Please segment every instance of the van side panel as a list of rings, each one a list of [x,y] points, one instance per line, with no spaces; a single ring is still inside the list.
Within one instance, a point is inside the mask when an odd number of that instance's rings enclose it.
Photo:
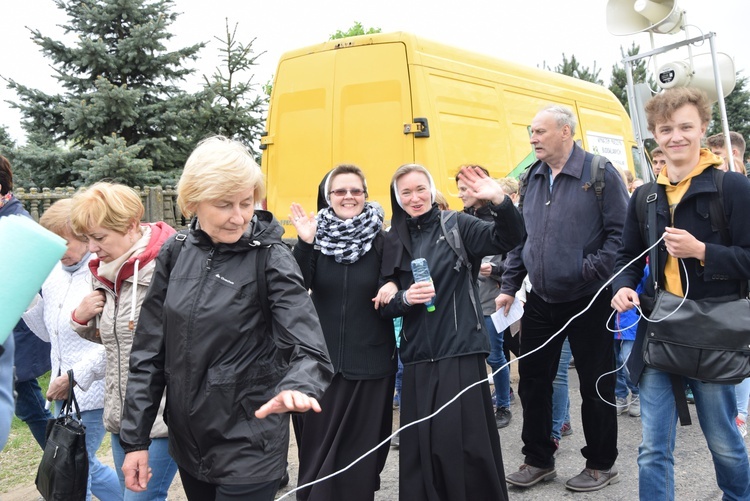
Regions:
[[[263,163],[266,176],[267,200],[273,201],[268,207],[285,226],[289,225],[287,218],[292,201],[300,202],[307,211],[315,210],[316,190],[324,173],[330,168],[331,151],[333,95],[330,88],[330,84],[335,65],[335,52],[322,52],[281,61],[275,78],[272,99],[274,106],[270,107],[267,122],[268,138],[271,142],[263,153]]]
[[[391,175],[401,164],[413,162],[414,135],[404,133],[404,125],[412,122],[411,90],[405,47],[401,42],[339,49],[336,53],[336,68],[333,89],[334,94],[332,155],[327,165],[323,166],[321,175],[338,163],[352,163],[362,168],[368,180],[368,187],[372,199],[381,203],[384,207],[390,205],[388,186]]]

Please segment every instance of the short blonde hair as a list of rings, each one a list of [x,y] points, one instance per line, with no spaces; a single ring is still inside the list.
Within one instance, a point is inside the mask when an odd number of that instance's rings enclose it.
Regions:
[[[519,183],[517,179],[511,177],[497,178],[497,182],[501,187],[504,193],[507,195],[517,194],[519,190]]]
[[[193,217],[197,203],[207,200],[217,200],[224,196],[232,196],[254,187],[254,198],[257,203],[265,194],[265,186],[262,172],[246,147],[241,143],[223,136],[213,136],[200,142],[187,160],[177,187],[177,202],[184,217]]]
[[[70,219],[71,210],[73,206],[74,202],[72,198],[65,198],[57,201],[46,210],[40,218],[39,223],[46,229],[64,238],[71,235],[84,242],[86,239],[80,235],[76,235],[72,227]]]
[[[450,209],[449,204],[446,198],[440,191],[436,191],[435,200],[435,202],[438,206],[440,210],[448,210]]]
[[[134,223],[140,222],[145,211],[144,206],[139,195],[131,188],[123,185],[104,182],[98,182],[84,191],[77,193],[73,198],[73,205],[70,212],[70,219],[72,228],[75,233],[81,235],[89,233],[91,229],[99,226],[124,235]]]

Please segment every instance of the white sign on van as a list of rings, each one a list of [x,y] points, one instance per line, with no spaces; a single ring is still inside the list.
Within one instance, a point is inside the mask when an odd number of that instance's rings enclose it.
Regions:
[[[624,138],[620,136],[598,132],[587,131],[586,134],[589,152],[601,155],[605,157],[616,167],[623,170],[628,168],[627,155]]]

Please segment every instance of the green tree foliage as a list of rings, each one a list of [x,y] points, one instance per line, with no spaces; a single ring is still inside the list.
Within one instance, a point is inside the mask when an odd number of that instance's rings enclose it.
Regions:
[[[359,21],[355,21],[354,25],[346,31],[337,30],[334,34],[330,35],[329,40],[332,40],[361,35],[381,33],[381,28],[372,28],[365,29]]]
[[[615,64],[612,69],[610,84],[608,88],[620,101],[628,113],[630,112],[628,105],[627,86],[627,77],[624,65]],[[656,83],[648,72],[647,63],[648,59],[640,59],[631,65],[634,84],[641,83],[648,83],[651,89],[657,89]],[[636,56],[639,52],[641,48],[633,42],[627,52],[626,57]]]
[[[80,176],[84,184],[92,184],[97,181],[105,179],[111,182],[140,185],[156,183],[160,181],[151,170],[152,164],[150,159],[139,158],[139,154],[144,147],[140,144],[128,146],[124,138],[113,134],[100,141],[92,141],[93,147],[84,151],[83,157],[73,162],[73,167]]]
[[[127,154],[150,162],[162,178],[173,178],[196,141],[184,133],[192,122],[193,97],[178,88],[177,84],[193,71],[188,64],[202,47],[201,43],[169,52],[164,45],[173,35],[167,30],[179,15],[171,11],[175,2],[168,0],[54,0],[55,5],[66,12],[69,21],[63,26],[65,33],[77,35],[73,46],[43,35],[39,30],[30,30],[34,41],[51,61],[63,93],[48,94],[9,78],[9,86],[18,93],[19,102],[11,104],[22,112],[24,127],[30,139],[22,164],[31,169],[46,158],[56,160],[49,166],[50,176],[40,172],[36,182],[49,186],[57,183],[79,185],[83,181],[78,168],[90,159],[92,150],[124,147]],[[118,179],[133,184],[145,181],[142,162],[131,169],[115,168]],[[56,161],[63,157],[68,161],[63,166]],[[60,145],[64,145],[68,152],[61,154]],[[31,152],[44,153],[32,159]],[[41,143],[32,138],[46,138]]]
[[[750,92],[747,88],[747,77],[737,75],[736,86],[731,93],[725,98],[725,104],[729,129],[742,135],[745,140],[750,144]],[[712,121],[708,130],[707,135],[711,135],[723,132],[722,128],[720,111],[717,102],[713,107],[713,112]]]
[[[568,59],[564,52],[562,55],[562,63],[559,64],[553,69],[544,64],[544,68],[551,71],[598,84],[603,85],[604,83],[599,77],[601,70],[596,68],[596,61],[592,68],[587,67],[580,64],[575,55],[572,55],[570,59]]]
[[[205,85],[199,101],[195,118],[196,134],[198,138],[216,134],[220,134],[242,142],[257,155],[252,142],[258,138],[263,129],[263,122],[267,98],[256,93],[251,72],[253,66],[257,65],[256,60],[266,52],[255,54],[253,47],[254,39],[245,44],[237,40],[237,23],[231,31],[227,19],[225,38],[214,37],[221,45],[219,50],[223,67],[217,67],[211,78],[204,75]]]

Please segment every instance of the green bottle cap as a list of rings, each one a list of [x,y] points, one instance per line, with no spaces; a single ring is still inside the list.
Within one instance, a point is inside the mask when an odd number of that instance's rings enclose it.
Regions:
[[[435,306],[433,305],[429,305],[431,306],[427,306],[427,311],[430,312],[434,312],[435,310]]]

